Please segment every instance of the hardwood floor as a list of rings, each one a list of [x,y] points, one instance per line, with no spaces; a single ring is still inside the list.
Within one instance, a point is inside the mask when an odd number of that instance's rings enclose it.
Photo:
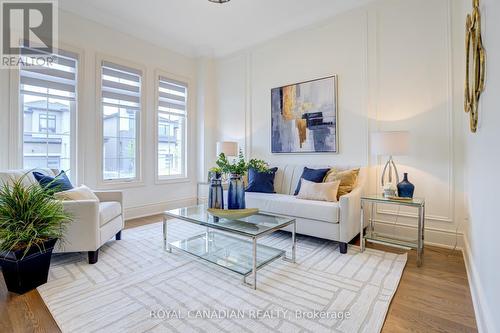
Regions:
[[[425,250],[423,267],[416,267],[416,255],[415,251],[408,252],[408,261],[397,291],[393,299],[382,332],[477,332],[476,323],[462,252],[427,246]],[[36,290],[20,295],[8,293],[2,276],[0,282],[0,332],[61,332]],[[127,221],[126,228],[130,228],[161,221],[161,216],[153,216]],[[369,247],[391,252],[400,253],[404,251],[389,247],[369,243]],[[352,243],[359,243],[358,239]]]

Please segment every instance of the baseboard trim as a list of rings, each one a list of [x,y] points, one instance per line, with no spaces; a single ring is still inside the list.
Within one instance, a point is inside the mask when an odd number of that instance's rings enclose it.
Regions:
[[[193,197],[183,198],[178,199],[147,204],[130,207],[126,207],[124,211],[125,219],[128,220],[148,216],[159,214],[166,210],[182,207],[195,205],[197,200],[197,199]]]
[[[485,299],[484,289],[482,287],[476,267],[474,263],[468,238],[465,234],[463,238],[464,247],[463,254],[466,270],[472,298],[476,321],[479,333],[491,333],[496,332],[492,318],[492,313],[488,307],[489,306],[480,300]]]
[[[457,233],[456,231],[430,227],[425,227],[425,245],[429,245],[449,249],[463,249],[463,234],[460,232]],[[394,222],[386,221],[378,219],[374,219],[375,229],[380,228],[380,232],[387,232],[391,233],[395,230],[395,235],[412,237],[417,238],[417,226],[400,223],[394,225]]]

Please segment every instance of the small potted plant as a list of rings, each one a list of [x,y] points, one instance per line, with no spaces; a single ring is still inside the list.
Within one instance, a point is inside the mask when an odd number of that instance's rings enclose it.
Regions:
[[[0,186],[0,262],[7,287],[9,291],[21,294],[47,282],[48,274],[52,252],[57,240],[61,238],[66,224],[71,221],[71,217],[64,211],[62,202],[53,197],[53,191],[42,187],[37,184],[23,185],[24,176]]]
[[[253,168],[260,172],[265,172],[269,170],[268,164],[264,160],[253,159],[249,160],[247,164],[241,149],[238,156],[232,163],[228,160],[224,153],[221,153],[216,163],[218,168],[221,172],[229,175],[228,202],[228,209],[245,209],[245,190],[242,178],[245,175],[249,168]]]

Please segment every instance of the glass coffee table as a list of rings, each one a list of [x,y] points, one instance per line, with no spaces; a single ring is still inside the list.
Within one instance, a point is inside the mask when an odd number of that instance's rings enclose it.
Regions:
[[[208,213],[206,204],[190,207],[175,209],[164,212],[163,225],[164,250],[171,253],[174,248],[242,275],[244,284],[256,290],[257,284],[257,271],[266,265],[279,258],[289,262],[295,263],[296,251],[296,223],[295,219],[260,213],[248,217],[235,220],[214,217]],[[174,218],[186,222],[206,227],[206,231],[190,238],[168,242],[168,218]],[[257,243],[257,239],[291,225],[292,225],[291,246],[291,258],[287,257],[285,250]],[[253,279],[252,283],[247,282],[247,277],[251,275]]]

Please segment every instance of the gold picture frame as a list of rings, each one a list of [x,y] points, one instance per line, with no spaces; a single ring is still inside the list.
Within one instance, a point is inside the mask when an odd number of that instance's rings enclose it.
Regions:
[[[478,124],[478,105],[481,94],[484,90],[485,78],[485,51],[482,43],[481,30],[481,18],[479,8],[479,0],[473,0],[473,8],[472,13],[467,15],[466,22],[466,33],[465,42],[466,60],[465,93],[464,111],[470,115],[470,129],[474,134],[477,130]]]

